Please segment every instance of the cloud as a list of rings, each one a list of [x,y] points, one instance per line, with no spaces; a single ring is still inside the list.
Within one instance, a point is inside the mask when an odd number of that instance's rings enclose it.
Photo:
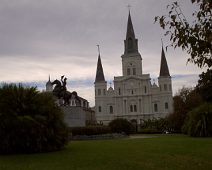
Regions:
[[[141,1],[137,0],[110,0],[106,1],[96,0],[80,0],[76,1],[62,0],[47,0],[43,1],[23,0],[18,1],[14,0],[7,1],[3,0],[0,7],[0,42],[0,82],[21,82],[39,86],[42,90],[41,84],[45,89],[45,83],[50,75],[52,79],[59,79],[64,73],[70,82],[70,88],[76,88],[83,98],[89,97],[90,102],[94,104],[94,93],[91,81],[95,79],[97,59],[98,55],[97,44],[99,44],[101,56],[105,77],[108,83],[113,81],[113,76],[122,76],[122,69],[121,56],[124,51],[124,41],[126,34],[128,11],[127,4],[132,5],[130,10],[136,38],[138,39],[139,51],[142,57],[143,71],[144,75],[149,73],[152,79],[157,79],[159,75],[161,51],[161,38],[163,38],[164,47],[170,44],[168,37],[164,37],[164,31],[160,28],[158,23],[154,24],[154,17],[166,14],[166,6],[171,3],[170,0],[159,1],[155,0],[150,1],[146,0]],[[179,49],[174,50],[169,47],[166,56],[171,75],[197,75],[204,71],[191,64],[185,65],[189,55]],[[178,0],[181,7],[188,20],[192,20],[192,13],[197,9],[197,5],[191,5],[191,1]],[[173,78],[173,87],[179,88],[183,85],[192,84],[199,78],[192,76],[188,78]]]

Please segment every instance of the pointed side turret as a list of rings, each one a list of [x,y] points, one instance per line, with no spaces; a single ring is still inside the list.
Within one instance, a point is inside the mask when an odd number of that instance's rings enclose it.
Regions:
[[[49,79],[47,83],[46,84],[46,91],[48,92],[52,92],[53,90],[53,85],[52,85],[50,80],[50,76],[49,74]]]
[[[168,65],[166,60],[165,53],[163,47],[162,48],[161,59],[160,74],[159,76],[161,77],[164,76],[165,77],[170,76]]]
[[[95,83],[98,82],[100,82],[105,81],[103,69],[100,56],[99,54],[97,65],[96,76]]]
[[[158,79],[159,88],[160,94],[159,93],[160,97],[159,112],[163,113],[165,115],[159,115],[162,117],[166,117],[164,116],[172,112],[173,110],[172,103],[173,105],[172,88],[172,80],[169,71],[168,65],[166,59],[164,50],[162,45],[161,59],[160,72]]]
[[[138,53],[138,41],[139,40],[135,39],[135,36],[132,22],[130,13],[129,11],[128,22],[127,27],[126,40],[124,40],[125,46],[125,50],[124,54],[134,53]]]

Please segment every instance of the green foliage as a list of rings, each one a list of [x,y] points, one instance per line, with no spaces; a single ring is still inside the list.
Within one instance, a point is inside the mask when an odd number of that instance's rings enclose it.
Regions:
[[[159,118],[157,119],[153,117],[152,119],[146,119],[142,121],[139,125],[139,128],[142,129],[152,129],[161,130],[159,131],[164,130],[168,130],[169,125],[168,124],[167,117],[163,118]]]
[[[111,132],[111,128],[106,126],[88,126],[84,127],[73,127],[69,128],[69,133],[72,133],[73,136],[78,135],[94,135],[107,134]]]
[[[141,129],[137,132],[140,134],[159,134],[162,132],[157,130],[158,129]]]
[[[169,35],[171,43],[172,42],[170,46],[175,48],[180,46],[183,50],[187,50],[187,52],[191,57],[187,61],[193,63],[200,67],[206,66],[210,68],[212,65],[212,28],[212,0],[191,0],[192,4],[196,2],[200,9],[197,13],[196,10],[192,15],[197,18],[191,23],[188,22],[183,14],[179,5],[177,2],[173,2],[172,4],[167,6],[168,14],[160,17],[159,16],[155,17],[155,22],[159,22],[160,26],[164,29],[168,29],[165,34],[165,36]]]
[[[184,126],[182,128],[182,132],[189,135],[193,137],[212,137],[212,103],[206,103],[200,106],[201,107],[196,108],[189,112],[186,118]]]
[[[97,121],[94,121],[86,120],[86,126],[102,126],[103,124],[103,122],[101,120],[99,124]]]
[[[108,126],[112,128],[112,132],[115,133],[121,133],[122,131],[126,133],[128,135],[132,133],[135,133],[136,130],[134,125],[126,119],[116,118],[118,119],[115,119],[110,122],[109,122]]]
[[[55,105],[55,99],[53,95],[48,93],[41,93],[37,91],[36,87],[25,87],[21,84],[17,85],[13,84],[4,84],[0,89],[0,153],[4,154],[13,153],[25,153],[46,152],[51,151],[58,150],[64,147],[68,143],[68,138],[67,127],[63,120],[63,115],[62,111],[59,107]]]
[[[201,92],[204,101],[208,102],[212,102],[212,70],[209,69],[208,68],[206,73],[202,72],[203,73],[199,75],[199,78],[198,83],[196,87],[196,89],[200,94]]]
[[[175,130],[181,130],[182,125],[183,126],[187,113],[193,109],[203,104],[203,102],[201,94],[197,92],[194,88],[188,87],[181,87],[183,88],[178,90],[178,91],[173,98],[173,113],[168,115],[167,120],[169,123],[170,128],[174,129]]]

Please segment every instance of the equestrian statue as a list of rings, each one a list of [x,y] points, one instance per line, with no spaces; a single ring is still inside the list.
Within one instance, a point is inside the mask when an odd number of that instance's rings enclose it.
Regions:
[[[71,99],[72,95],[74,95],[76,99],[79,103],[80,106],[81,104],[81,102],[77,94],[77,92],[75,92],[75,91],[71,93],[72,92],[67,91],[66,85],[67,83],[67,78],[63,78],[66,76],[62,75],[64,76],[61,76],[61,82],[58,80],[57,79],[53,82],[50,84],[55,85],[56,83],[56,85],[53,90],[53,93],[58,99],[63,98],[64,102],[61,106],[66,106],[70,104],[69,100]],[[61,83],[62,81],[62,85]]]

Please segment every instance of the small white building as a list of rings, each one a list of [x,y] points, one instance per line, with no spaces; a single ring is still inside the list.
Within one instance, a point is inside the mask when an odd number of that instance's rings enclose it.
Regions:
[[[170,113],[171,113],[173,109],[172,105],[173,101],[172,92],[172,80],[169,71],[164,51],[162,46],[161,60],[160,71],[158,79],[158,85],[154,84],[156,83],[151,84],[150,74],[143,74],[142,69],[142,58],[138,50],[138,41],[135,37],[133,26],[131,19],[130,13],[129,12],[127,28],[126,40],[124,40],[125,50],[123,55],[121,56],[122,60],[122,76],[114,77],[114,90],[111,86],[107,91],[107,81],[105,81],[103,69],[100,56],[99,54],[97,65],[95,84],[95,98],[96,118],[97,122],[103,121],[104,124],[108,124],[112,120],[116,118],[125,118],[133,123],[138,124],[144,119],[155,117],[156,118],[160,117],[164,117]]]

